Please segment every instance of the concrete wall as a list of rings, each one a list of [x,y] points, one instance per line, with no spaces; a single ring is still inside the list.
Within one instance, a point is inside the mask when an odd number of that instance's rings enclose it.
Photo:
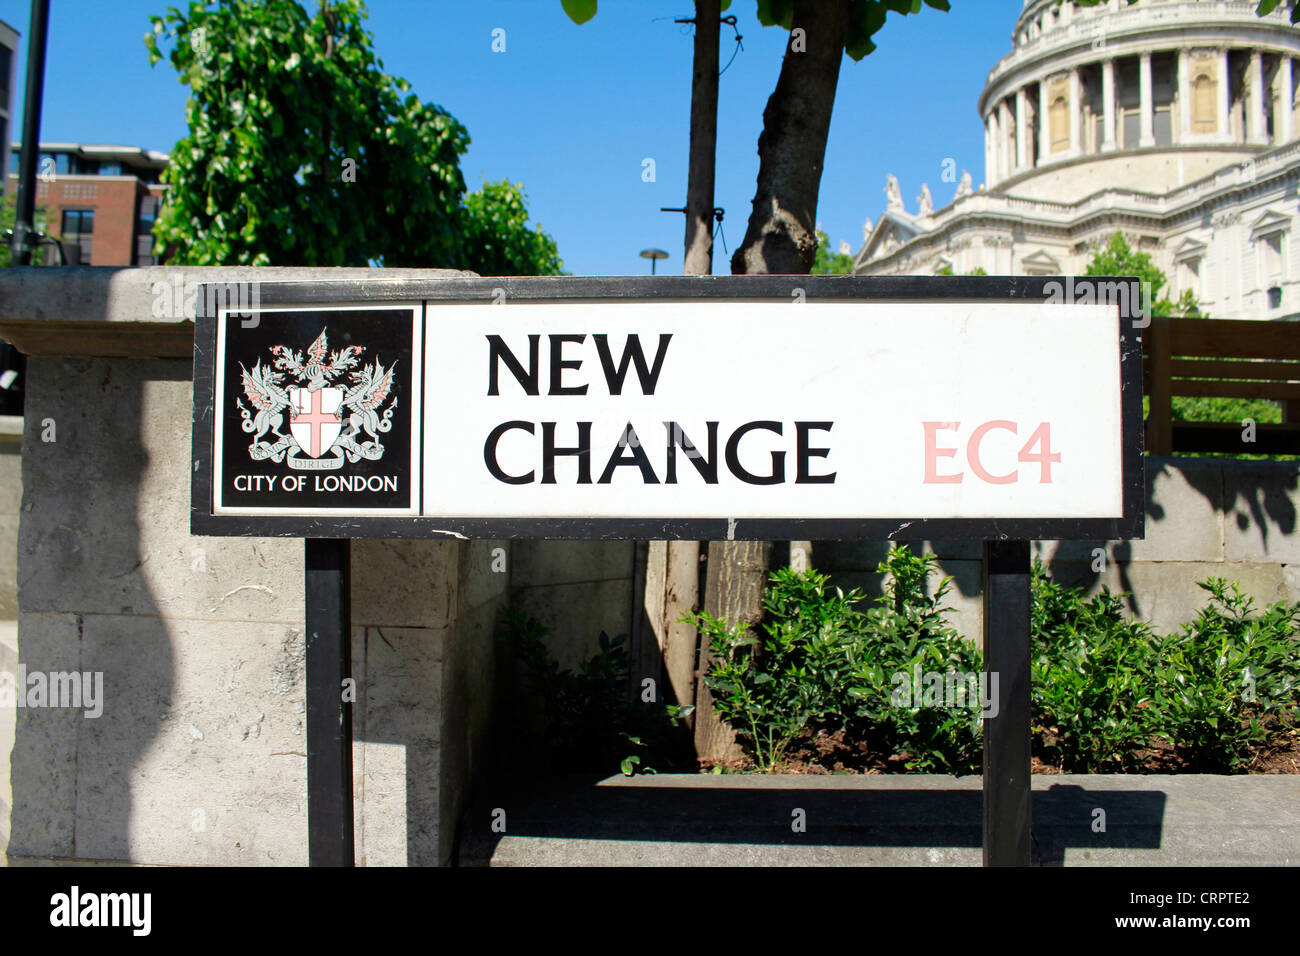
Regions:
[[[15,680],[18,665],[16,616],[17,612],[17,537],[21,491],[21,447],[22,417],[0,415],[0,680]],[[16,716],[15,709],[0,706],[0,853],[7,843],[9,812],[12,801],[10,782],[10,753],[13,745]]]
[[[0,276],[0,324],[13,317],[40,331],[28,370],[18,562],[18,660],[29,672],[72,671],[103,673],[104,707],[97,719],[68,708],[18,709],[12,754],[13,809],[5,814],[10,860],[128,861],[176,864],[304,864],[307,850],[304,672],[303,544],[299,539],[201,538],[189,536],[191,362],[180,358],[148,357],[149,343],[180,339],[185,326],[131,339],[146,355],[60,357],[39,352],[59,347],[57,322],[38,323],[41,296],[28,275],[18,290]],[[486,745],[494,694],[493,622],[498,608],[509,599],[509,573],[492,573],[492,552],[503,542],[399,541],[353,543],[354,754],[357,862],[373,865],[434,864],[450,861],[455,822]],[[86,329],[71,325],[65,347],[114,341],[112,322],[147,323],[151,270],[120,270],[105,284],[102,270],[76,270],[115,292],[107,298],[83,287]],[[187,275],[220,280],[235,270],[186,270]],[[22,347],[22,327],[5,334]],[[283,270],[310,279],[310,270]]]
[[[598,650],[598,635],[603,631],[613,637],[630,632],[633,605],[634,541],[519,541],[514,543],[511,581],[514,606],[540,620],[551,632],[548,644],[561,668],[575,669]]]

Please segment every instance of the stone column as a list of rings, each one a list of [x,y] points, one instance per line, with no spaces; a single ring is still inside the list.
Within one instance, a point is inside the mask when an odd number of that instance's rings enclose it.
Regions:
[[[1040,165],[1048,161],[1050,156],[1050,125],[1048,111],[1048,78],[1044,75],[1039,81],[1039,108],[1038,113],[1039,155],[1038,164]]]
[[[1249,98],[1247,113],[1247,139],[1249,143],[1262,144],[1267,143],[1267,128],[1264,107],[1262,54],[1256,49],[1251,54],[1248,72]]]
[[[999,104],[999,128],[1001,135],[1002,151],[1001,174],[1002,178],[1007,178],[1014,172],[1016,165],[1016,160],[1012,145],[1013,139],[1013,127],[1011,110],[1007,100],[1003,99]]]
[[[992,109],[986,120],[986,177],[987,186],[991,189],[998,180],[997,129],[997,122],[996,109]]]
[[[1028,109],[1026,89],[1022,87],[1016,91],[1016,124],[1017,136],[1016,169],[1025,169],[1030,165],[1029,158],[1030,154],[1028,124]]]
[[[1103,101],[1103,138],[1102,151],[1112,151],[1116,149],[1116,119],[1115,112],[1116,96],[1114,62],[1113,58],[1107,58],[1102,63],[1103,71],[1102,75],[1103,85],[1102,97]]]
[[[1153,131],[1153,104],[1152,89],[1151,56],[1150,52],[1143,52],[1140,56],[1140,68],[1139,72],[1140,90],[1140,126],[1139,147],[1145,147],[1155,146]]]
[[[1069,155],[1076,156],[1082,152],[1081,119],[1081,82],[1078,68],[1072,68],[1069,75],[1069,137]]]
[[[1217,90],[1217,107],[1218,133],[1220,138],[1225,141],[1230,139],[1229,92],[1229,51],[1225,48],[1218,51],[1219,64]]]
[[[1276,78],[1275,102],[1278,115],[1275,119],[1275,131],[1278,144],[1290,142],[1293,137],[1293,101],[1294,93],[1292,63],[1290,55],[1283,55],[1280,60]]]
[[[1177,142],[1186,142],[1191,131],[1191,106],[1190,69],[1188,53],[1186,49],[1178,50],[1177,71],[1179,120]]]

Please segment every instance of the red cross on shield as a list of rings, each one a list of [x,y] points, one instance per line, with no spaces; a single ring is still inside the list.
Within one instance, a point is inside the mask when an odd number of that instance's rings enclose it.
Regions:
[[[342,387],[326,387],[310,391],[303,388],[293,388],[289,390],[290,399],[297,414],[290,422],[290,433],[305,453],[312,458],[318,458],[330,448],[342,431],[342,420],[339,413],[343,395]]]

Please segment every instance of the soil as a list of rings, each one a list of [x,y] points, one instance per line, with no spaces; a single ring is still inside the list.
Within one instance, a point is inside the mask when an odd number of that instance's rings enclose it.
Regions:
[[[791,746],[777,770],[787,774],[884,773],[907,773],[907,754],[872,753],[865,742],[847,740],[843,731],[832,733],[820,732],[799,737]],[[1273,726],[1267,744],[1256,751],[1251,761],[1237,772],[1252,774],[1300,774],[1300,727]],[[1127,772],[1159,774],[1213,772],[1223,771],[1196,765],[1178,752],[1174,747],[1167,745],[1137,752],[1138,767]],[[1068,772],[1052,759],[1051,746],[1054,742],[1050,735],[1035,737],[1033,743],[1032,772],[1036,774],[1058,774]],[[754,769],[743,759],[719,763],[722,772],[745,772]],[[701,762],[701,770],[709,773],[714,765]]]

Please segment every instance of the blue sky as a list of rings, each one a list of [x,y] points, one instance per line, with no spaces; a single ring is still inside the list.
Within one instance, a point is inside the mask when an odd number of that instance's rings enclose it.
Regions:
[[[660,273],[680,273],[684,225],[680,214],[658,212],[660,207],[685,204],[692,43],[688,28],[671,21],[693,13],[691,0],[603,0],[597,18],[580,27],[568,20],[555,0],[370,0],[368,26],[387,71],[411,81],[414,92],[452,112],[468,129],[473,142],[461,165],[469,188],[504,177],[525,184],[532,218],[556,238],[568,272],[612,276],[649,271],[638,251],[652,245],[671,253]],[[884,207],[885,174],[898,175],[907,209],[915,210],[922,182],[929,183],[937,207],[949,202],[957,184],[942,181],[945,158],[970,171],[977,189],[983,178],[983,134],[975,103],[988,71],[1008,49],[1020,0],[953,0],[953,10],[903,18],[891,14],[872,55],[857,63],[846,59],[841,70],[817,215],[833,242],[860,247],[863,218],[877,219]],[[168,151],[184,133],[185,89],[165,62],[151,69],[142,41],[150,16],[185,0],[52,0],[42,140],[124,144]],[[757,24],[754,0],[733,0],[744,48],[720,80],[716,204],[725,208],[724,234],[729,251],[742,239],[754,192],[762,111],[779,75],[785,32]],[[21,115],[29,5],[25,0],[0,0],[0,17],[23,33],[16,76],[15,111]],[[735,47],[732,29],[723,27],[722,62]],[[505,29],[505,52],[492,52],[493,29]],[[641,178],[645,158],[655,159],[655,182]],[[717,245],[714,272],[729,273],[727,259]]]

